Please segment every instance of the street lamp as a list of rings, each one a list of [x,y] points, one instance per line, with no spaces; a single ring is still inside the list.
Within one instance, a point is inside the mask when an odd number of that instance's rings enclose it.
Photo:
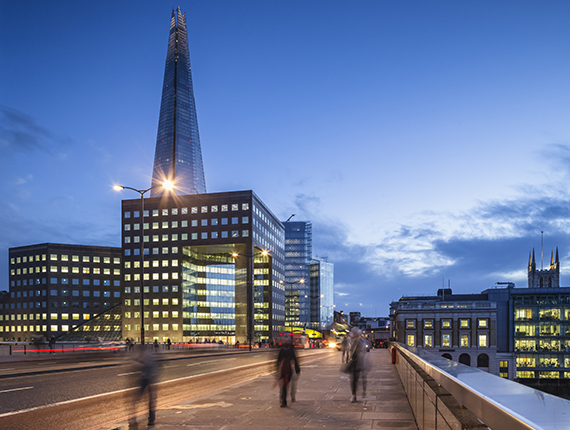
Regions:
[[[278,282],[281,284],[286,284],[290,286],[289,290],[290,294],[289,295],[289,301],[286,300],[286,305],[288,304],[288,307],[286,306],[286,323],[287,321],[287,314],[289,314],[289,317],[291,321],[292,319],[292,314],[291,310],[293,298],[293,285],[300,283],[300,284],[304,284],[305,280],[304,279],[300,279],[298,280],[293,282],[289,282],[281,280]]]
[[[144,301],[143,297],[144,283],[144,196],[147,192],[157,188],[163,188],[166,190],[172,190],[174,186],[172,182],[167,180],[162,183],[163,184],[156,185],[144,190],[140,190],[135,188],[115,184],[113,187],[117,192],[126,189],[134,191],[140,194],[140,229],[141,233],[140,238],[140,283],[141,281],[140,290],[140,316],[141,322],[140,326],[141,338],[141,345],[144,345],[145,341],[144,330]]]

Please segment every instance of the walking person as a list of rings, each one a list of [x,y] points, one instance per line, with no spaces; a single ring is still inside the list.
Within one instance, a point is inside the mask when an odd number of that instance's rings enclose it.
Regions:
[[[349,352],[349,338],[348,334],[343,337],[341,344],[342,358],[342,363],[346,363],[348,362]]]
[[[129,430],[138,430],[138,425],[136,417],[136,406],[146,391],[149,398],[149,408],[148,425],[151,426],[155,424],[156,414],[156,389],[155,384],[157,381],[159,372],[158,368],[158,364],[155,357],[148,348],[143,345],[139,345],[135,357],[135,370],[140,375],[137,389],[134,396],[132,406],[132,415],[129,419]]]
[[[300,372],[300,368],[291,339],[289,337],[286,342],[284,342],[279,352],[276,365],[277,375],[277,381],[280,385],[280,407],[287,407],[287,388],[293,377],[293,371],[292,367],[294,362],[295,373],[298,375]],[[291,401],[295,403],[296,382],[291,391]]]
[[[357,399],[356,395],[357,391],[358,382],[364,369],[364,351],[361,340],[361,331],[358,327],[353,327],[350,332],[350,344],[349,367],[351,390],[352,395],[351,398],[351,403],[356,403]],[[364,392],[366,388],[364,385]]]
[[[53,350],[54,348],[54,346],[56,342],[54,335],[53,337],[52,335],[49,341],[50,354],[55,352]]]
[[[367,393],[367,375],[370,368],[370,355],[369,357],[370,349],[370,344],[368,340],[361,336],[361,353],[362,351],[360,362],[361,368],[361,372],[360,376],[362,381],[363,393],[363,397],[366,397]]]

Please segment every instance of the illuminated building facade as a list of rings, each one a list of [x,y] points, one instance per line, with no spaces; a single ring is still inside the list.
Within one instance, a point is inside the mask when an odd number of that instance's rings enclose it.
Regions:
[[[9,248],[10,287],[9,298],[0,304],[0,337],[4,340],[25,341],[40,336],[46,339],[56,337],[102,313],[121,302],[121,248],[45,243],[41,244]]]
[[[239,191],[144,199],[145,212],[140,214],[140,200],[123,200],[122,205],[122,229],[124,273],[123,337],[140,340],[141,302],[140,244],[142,239],[144,259],[142,305],[145,328],[145,343],[153,340],[179,342],[212,340],[233,343],[238,341],[242,344],[270,340],[275,332],[283,329],[285,314],[284,286],[280,282],[284,275],[284,227],[279,221],[252,191]]]
[[[497,327],[498,307],[496,302],[490,301],[487,294],[452,294],[452,289],[439,289],[437,296],[405,296],[390,305],[390,314],[392,322],[393,337],[399,342],[409,345],[488,372],[499,374],[499,365],[505,361],[511,362],[511,366],[506,365],[503,373],[513,372],[512,354],[498,355]]]
[[[391,304],[391,318],[393,322],[394,336],[397,341],[443,355],[464,364],[486,368],[479,359],[482,353],[488,356],[488,371],[502,377],[516,380],[522,383],[553,394],[564,396],[570,396],[570,287],[560,287],[560,264],[557,250],[551,254],[550,268],[537,270],[533,251],[529,257],[528,270],[528,288],[516,288],[513,282],[498,283],[496,288],[487,289],[478,294],[452,294],[450,289],[440,290],[437,296],[429,297],[424,296],[404,297]]]
[[[329,262],[327,258],[319,258],[315,257],[310,260],[310,315],[311,327],[317,329],[328,329],[334,321],[334,264]]]
[[[159,118],[152,182],[153,187],[167,179],[176,183],[178,194],[187,194],[206,193],[206,188],[197,118],[192,79],[186,22],[186,17],[178,8],[172,14],[171,20]],[[162,195],[163,189],[158,187],[151,191],[151,197],[156,197]]]
[[[297,326],[306,327],[310,326],[311,320],[311,299],[310,276],[310,263],[312,255],[312,226],[311,222],[301,221],[289,221],[283,223],[285,230],[285,281],[286,289],[285,293],[286,301],[286,326]]]

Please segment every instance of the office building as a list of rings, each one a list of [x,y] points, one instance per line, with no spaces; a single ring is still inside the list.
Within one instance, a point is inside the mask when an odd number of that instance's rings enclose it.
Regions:
[[[9,249],[9,298],[0,305],[0,339],[22,341],[30,340],[36,336],[46,339],[58,336],[121,303],[121,249],[112,247],[90,246],[46,243],[12,248]]]
[[[275,332],[283,329],[285,316],[284,275],[284,246],[285,232],[282,224],[252,191],[239,191],[144,199],[144,213],[140,212],[141,199],[122,201],[122,223],[124,274],[123,336],[140,341],[142,314],[145,343],[153,340],[179,342],[214,340],[226,343],[271,341]]]
[[[178,194],[185,194],[206,193],[206,187],[192,79],[186,21],[186,17],[179,8],[172,12],[160,110],[152,182],[152,186],[156,186],[167,180],[174,182]],[[151,197],[162,196],[163,190],[160,186],[151,191]]]
[[[501,282],[494,288],[487,289],[478,294],[455,295],[449,290],[441,290],[437,297],[404,297],[391,305],[391,316],[394,323],[394,335],[398,341],[421,348],[428,348],[437,353],[448,354],[452,359],[462,362],[461,355],[468,352],[472,356],[473,339],[464,336],[469,330],[465,325],[475,326],[476,330],[471,329],[471,336],[475,335],[475,339],[489,330],[490,372],[516,380],[524,384],[558,395],[570,395],[570,287],[560,287],[560,266],[558,248],[551,255],[549,268],[537,270],[534,249],[529,257],[528,268],[528,288],[517,288],[513,282]],[[435,324],[434,329],[440,327],[440,332],[435,331],[432,337],[425,338],[431,328],[424,325],[424,320],[429,325]],[[451,325],[449,333],[443,332],[442,319],[447,319]],[[443,338],[443,334],[450,334],[449,341]],[[492,352],[495,348],[497,353],[494,360]],[[489,320],[480,327],[480,321]],[[444,351],[450,347],[454,351]],[[481,347],[476,354],[481,353]]]
[[[315,257],[310,260],[310,300],[309,304],[310,310],[310,327],[318,330],[329,329],[334,320],[334,264],[329,262],[327,258],[321,258]]]
[[[286,327],[308,327],[311,322],[310,263],[312,256],[312,226],[311,222],[301,221],[288,221],[283,223],[285,230],[285,281],[286,289],[285,293],[286,301]]]
[[[452,289],[439,289],[436,296],[405,296],[390,305],[390,315],[392,322],[393,337],[399,342],[440,355],[449,359],[496,374],[513,372],[513,366],[507,365],[513,361],[512,354],[498,354],[497,341],[497,303],[490,301],[487,294],[452,294]]]

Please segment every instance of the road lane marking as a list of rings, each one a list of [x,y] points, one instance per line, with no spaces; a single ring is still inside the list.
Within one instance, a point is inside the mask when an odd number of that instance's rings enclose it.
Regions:
[[[205,364],[208,364],[216,362],[224,361],[224,362],[237,360],[235,359],[237,358],[233,358],[229,359],[219,359],[206,361],[195,363],[188,364],[187,367]]]
[[[102,393],[90,396],[58,402],[51,404],[34,407],[0,414],[0,418],[27,413],[38,410],[65,405],[98,398],[110,395],[120,394],[137,391],[141,387],[134,387],[110,392]],[[228,369],[219,370],[195,375],[193,375],[160,382],[156,385],[161,385],[179,381],[195,379],[202,376],[217,374],[249,367],[257,366],[274,363],[274,360],[271,360],[253,364],[244,365]],[[311,362],[328,357],[318,357],[308,361]]]
[[[11,370],[15,370],[15,368],[9,368],[7,369],[0,369],[0,372],[11,371]]]
[[[134,371],[136,372],[131,372],[119,374],[116,376],[124,376],[136,374],[140,373],[140,371]]]
[[[0,391],[0,394],[3,393],[11,392],[16,391],[31,389],[35,388],[33,387],[29,386],[31,387],[24,387],[11,389],[5,390]]]

